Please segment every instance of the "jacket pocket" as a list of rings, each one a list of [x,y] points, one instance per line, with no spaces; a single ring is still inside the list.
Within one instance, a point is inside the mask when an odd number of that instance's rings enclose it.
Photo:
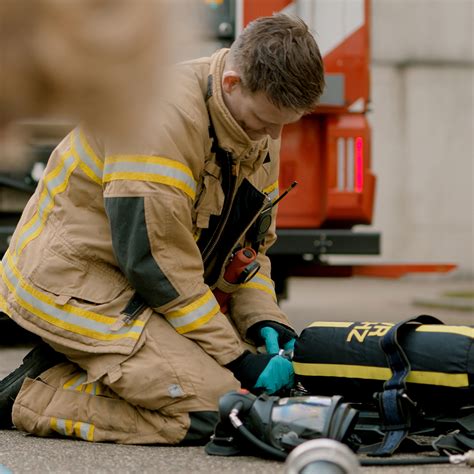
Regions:
[[[37,287],[48,292],[61,297],[65,303],[69,297],[97,304],[108,303],[116,298],[129,286],[127,280],[120,271],[104,264],[100,266],[94,263],[83,262],[49,248],[45,248],[41,259],[29,276],[30,281]]]
[[[204,173],[201,179],[201,188],[194,207],[193,220],[197,229],[205,229],[209,227],[210,215],[219,215],[222,213],[225,197],[220,181],[220,169],[214,162],[208,161],[205,166]]]

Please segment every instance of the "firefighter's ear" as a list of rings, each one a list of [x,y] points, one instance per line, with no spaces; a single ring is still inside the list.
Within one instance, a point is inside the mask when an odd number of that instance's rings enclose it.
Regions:
[[[225,92],[229,94],[241,83],[241,78],[240,76],[236,71],[232,70],[228,70],[223,73],[222,82],[222,87]]]

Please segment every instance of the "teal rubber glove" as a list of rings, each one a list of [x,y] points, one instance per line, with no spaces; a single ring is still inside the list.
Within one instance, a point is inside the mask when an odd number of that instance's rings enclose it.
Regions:
[[[289,388],[293,386],[294,382],[294,370],[291,361],[282,356],[276,355],[270,359],[267,365],[258,378],[254,388],[263,388],[267,393],[272,394],[283,388]]]
[[[267,353],[272,354],[278,354],[281,348],[285,351],[293,351],[296,340],[294,337],[290,339],[286,342],[280,346],[280,342],[279,341],[280,337],[280,333],[273,327],[265,326],[260,329],[260,335],[264,341]]]

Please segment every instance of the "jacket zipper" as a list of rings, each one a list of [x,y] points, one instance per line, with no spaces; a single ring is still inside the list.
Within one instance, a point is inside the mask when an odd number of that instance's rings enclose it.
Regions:
[[[219,222],[219,223],[210,239],[208,244],[202,253],[204,266],[207,263],[213,251],[217,245],[226,223],[229,217],[230,213],[237,189],[237,176],[232,175],[232,163],[228,153],[227,152],[226,157],[228,160],[228,178],[230,183],[232,183],[228,188],[227,194],[224,199],[225,207],[222,214],[223,218]]]

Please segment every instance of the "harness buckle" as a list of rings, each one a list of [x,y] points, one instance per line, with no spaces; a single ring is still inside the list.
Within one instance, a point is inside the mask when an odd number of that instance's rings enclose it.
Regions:
[[[411,426],[411,421],[418,403],[411,399],[404,388],[394,388],[375,393],[374,396],[378,403],[379,412],[382,420],[382,431],[387,432],[397,430],[408,430]]]

